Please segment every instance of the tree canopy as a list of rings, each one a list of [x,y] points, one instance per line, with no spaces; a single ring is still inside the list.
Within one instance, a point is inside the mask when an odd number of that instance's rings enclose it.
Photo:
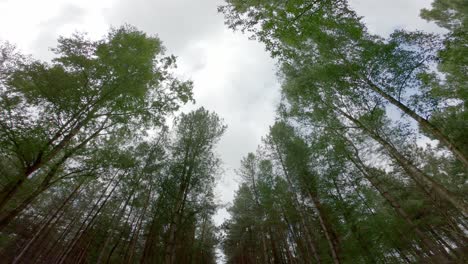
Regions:
[[[41,61],[21,53],[10,43],[0,42],[0,256],[5,263],[204,263],[261,264],[335,263],[467,263],[468,236],[467,173],[468,169],[467,62],[467,23],[468,5],[463,0],[434,0],[430,9],[421,9],[421,17],[443,28],[445,33],[437,34],[420,31],[396,30],[387,37],[372,34],[346,0],[227,0],[219,8],[229,28],[241,31],[263,44],[277,62],[281,93],[275,120],[254,152],[246,153],[236,171],[239,183],[233,202],[222,205],[215,193],[217,181],[223,172],[222,160],[217,151],[218,144],[227,129],[225,122],[218,114],[202,107],[187,110],[182,106],[194,101],[193,81],[181,79],[176,72],[176,56],[167,54],[162,41],[129,25],[113,28],[99,40],[92,40],[83,32],[59,38],[52,61]],[[215,216],[220,208],[226,208],[230,216],[223,224],[215,223]]]

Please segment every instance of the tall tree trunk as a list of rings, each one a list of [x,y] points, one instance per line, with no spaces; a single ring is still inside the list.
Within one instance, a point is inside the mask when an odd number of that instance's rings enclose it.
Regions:
[[[432,254],[439,254],[445,256],[447,262],[450,258],[450,256],[441,246],[437,244],[431,239],[412,221],[410,217],[398,202],[395,197],[385,190],[381,184],[381,183],[367,166],[360,160],[358,156],[354,157],[350,157],[350,159],[363,175],[371,184],[394,209],[401,218],[405,220],[405,221],[421,240],[423,248],[425,248],[428,252],[432,252]]]
[[[431,123],[426,119],[415,112],[395,98],[388,94],[366,77],[364,77],[366,81],[370,87],[370,89],[377,93],[384,98],[393,105],[398,108],[407,115],[414,119],[423,129],[431,134],[451,151],[459,161],[463,164],[465,168],[468,168],[468,156],[464,153],[458,148],[456,143],[453,142],[445,135],[435,125]]]
[[[111,232],[107,232],[105,241],[100,251],[100,252],[96,261],[96,264],[98,264],[102,263],[103,258],[105,254],[107,246],[108,246],[112,238],[112,234],[108,234]]]
[[[413,261],[409,260],[408,256],[405,253],[402,248],[400,248],[399,244],[396,240],[392,238],[392,234],[389,233],[389,230],[387,230],[386,226],[380,225],[379,226],[383,232],[386,236],[390,237],[389,240],[394,247],[401,259],[405,260],[405,262],[409,263],[413,263]],[[359,191],[359,187],[358,184],[354,183],[355,182],[350,181],[352,184],[357,195],[360,199],[367,209],[368,213],[374,216],[375,217],[376,215],[372,208],[367,202],[366,200]],[[411,243],[407,237],[401,231],[397,230],[396,231],[396,232],[400,238],[401,236],[402,240],[405,240],[409,242],[407,243]],[[383,262],[388,262],[387,257],[385,255],[381,256],[386,260]],[[410,254],[411,256],[416,257],[414,254]],[[409,252],[412,249],[408,249]]]
[[[46,250],[40,254],[38,258],[39,262],[43,259],[48,263],[52,263],[53,259],[60,256],[62,250],[56,248],[68,235],[72,230],[75,224],[79,219],[80,214],[76,214],[70,221],[66,226],[65,230],[61,233],[59,237],[49,246],[50,245],[45,246]],[[49,256],[54,250],[56,254]],[[50,257],[50,259],[47,258]]]
[[[338,195],[338,199],[340,204],[340,206],[343,211],[343,216],[346,223],[346,224],[350,226],[351,232],[357,241],[360,247],[365,254],[365,258],[369,260],[369,263],[376,263],[378,262],[374,256],[373,255],[368,244],[365,240],[364,242],[360,231],[359,230],[357,225],[352,216],[351,214],[350,216],[350,211],[346,205],[347,205],[344,199],[338,184],[335,179],[333,179],[333,183]]]
[[[176,214],[173,220],[172,222],[171,220],[170,226],[168,232],[169,232],[169,236],[166,244],[165,257],[165,264],[174,264],[175,262],[176,236],[178,231],[177,229],[180,222],[180,213],[176,211]]]
[[[33,163],[25,168],[23,173],[19,175],[17,180],[10,184],[5,185],[0,192],[0,212],[4,207],[14,196],[20,189],[20,188],[31,175],[44,167],[67,147],[80,130],[89,120],[95,112],[97,110],[92,110],[85,119],[80,122],[74,127],[70,131],[57,145],[53,147],[51,151],[44,158],[43,152],[41,152]],[[99,136],[99,133],[105,129],[108,121],[109,117],[106,118],[99,127],[95,131],[76,146],[65,153],[58,163],[54,165],[56,168],[62,164],[78,150],[85,146],[91,140]]]
[[[142,255],[140,259],[140,263],[143,264],[148,263],[152,263],[153,250],[154,245],[158,243],[158,241],[155,241],[155,237],[159,235],[156,229],[159,225],[158,221],[156,221],[157,217],[156,214],[154,214],[151,221],[146,238],[143,249],[143,251]],[[158,204],[157,203],[156,208],[158,208]],[[159,203],[159,198],[158,201]]]
[[[47,190],[51,186],[51,182],[52,178],[56,175],[57,170],[64,164],[67,159],[71,156],[72,152],[68,152],[63,155],[49,170],[37,188],[32,192],[15,208],[9,212],[4,216],[0,220],[0,232],[4,228],[18,215],[30,204],[42,193]],[[86,140],[81,144],[85,144],[87,142]]]
[[[339,239],[336,233],[333,229],[327,217],[323,207],[321,203],[316,194],[309,190],[309,195],[317,211],[317,215],[319,220],[320,225],[323,231],[326,238],[331,251],[333,262],[337,264],[341,263],[340,256],[340,252]]]
[[[92,239],[88,239],[88,241],[84,247],[80,249],[79,254],[74,262],[78,264],[85,262],[89,247],[90,247],[93,241]]]
[[[273,262],[274,264],[278,264],[282,263],[282,259],[278,251],[278,248],[276,244],[275,238],[271,229],[269,226],[268,231],[270,238],[270,242],[272,250],[273,256]]]
[[[140,218],[137,223],[137,227],[133,237],[132,238],[130,244],[130,255],[129,255],[127,263],[129,263],[129,264],[133,262],[133,258],[135,254],[135,249],[136,243],[139,237],[142,226],[143,220],[145,218],[148,206],[151,199],[152,192],[153,186],[150,186],[148,194],[148,196],[144,205],[143,211]]]
[[[109,253],[107,258],[106,263],[109,263],[114,252],[117,248],[121,242],[124,236],[124,230],[120,230],[119,235],[114,245],[111,249]],[[133,212],[134,207],[132,206],[129,211],[127,217],[126,215],[125,221],[123,225],[123,229],[124,228],[129,224],[129,221]],[[133,196],[133,190],[132,193],[131,192],[130,197]]]
[[[103,193],[82,223],[75,235],[72,239],[69,245],[67,245],[67,250],[62,255],[57,262],[59,264],[63,264],[66,259],[76,244],[93,223],[95,219],[107,202],[112,195],[118,184],[114,184],[114,185],[110,192],[105,196],[108,187],[114,182],[114,180],[118,173],[117,172],[113,179],[111,179],[108,185]],[[104,196],[104,201],[99,205],[100,201]],[[97,208],[96,213],[92,214],[95,208]]]
[[[293,201],[300,215],[301,220],[306,236],[307,241],[308,239],[308,245],[313,254],[315,261],[319,264],[322,262],[319,254],[318,253],[318,249],[314,242],[310,228],[306,222],[306,218],[298,200],[297,199],[293,184],[291,178],[284,162],[283,157],[280,151],[276,142],[273,142],[275,150],[278,156],[279,162],[280,160],[281,167],[288,183],[288,188],[289,192],[293,195]]]
[[[24,183],[28,177],[38,170],[42,168],[46,163],[52,159],[64,149],[68,145],[71,140],[79,131],[80,127],[76,128],[78,129],[73,129],[58,145],[54,147],[49,155],[44,160],[40,154],[37,159],[34,162],[34,163],[27,167],[22,174],[18,176],[18,180],[14,183],[6,186],[0,191],[0,210],[2,210],[4,206],[8,203],[19,190]]]
[[[294,240],[297,244],[299,249],[301,252],[304,263],[315,263],[312,261],[314,258],[316,263],[321,264],[320,258],[317,253],[317,250],[313,241],[309,233],[309,229],[305,226],[305,222],[301,215],[300,216],[301,222],[299,226],[300,228],[298,231],[296,226],[292,226],[289,222],[287,217],[285,213],[282,214],[289,228]],[[303,236],[300,236],[302,232]]]
[[[18,253],[12,263],[14,264],[18,263],[31,246],[41,235],[42,233],[49,225],[58,215],[62,210],[75,195],[81,187],[83,183],[84,182],[80,182],[74,189],[70,194],[62,203],[52,216],[49,217],[49,218],[34,235],[29,241],[23,248],[19,254]]]
[[[268,255],[268,251],[266,243],[265,232],[264,233],[262,229],[262,232],[261,236],[262,250],[262,259],[264,263],[270,263],[269,257]],[[263,229],[265,228],[261,228]]]
[[[122,209],[119,211],[114,213],[111,218],[113,221],[113,223],[120,223],[121,220],[124,214],[126,208],[130,200],[133,195],[133,190],[128,197],[126,200],[121,203],[117,209]],[[112,239],[113,235],[111,232],[114,228],[112,226],[107,229],[106,234],[106,239],[102,247],[99,255],[96,261],[96,264],[100,264],[103,260],[104,255],[106,251],[106,249]]]
[[[162,197],[160,196],[157,200],[155,205],[153,208],[154,213],[149,226],[144,245],[142,255],[140,259],[140,264],[152,263],[156,262],[153,260],[154,255],[154,251],[156,251],[155,246],[159,245],[159,240],[161,232],[161,225],[158,219],[158,210],[161,205]]]
[[[189,186],[192,174],[193,166],[189,166],[187,173],[185,173],[186,164],[184,163],[183,181],[180,186],[179,197],[175,207],[175,212],[174,216],[171,221],[168,231],[169,235],[166,246],[165,259],[165,264],[175,264],[176,237],[181,220],[182,222],[182,217],[187,197],[189,190]],[[191,163],[193,163],[193,157]]]
[[[127,240],[128,238],[133,236],[135,228],[136,228],[135,221],[139,221],[138,220],[140,217],[140,215],[136,214],[132,217],[132,220],[128,223],[129,227],[129,230],[128,235],[125,235],[122,240],[123,244],[123,250],[120,252],[119,257],[120,258],[122,263],[125,263],[126,259],[128,255],[131,241],[131,238],[129,242],[127,242]]]
[[[402,167],[405,171],[422,189],[425,192],[435,201],[438,206],[439,199],[443,199],[451,204],[463,214],[468,216],[468,208],[462,200],[460,200],[441,185],[425,174],[415,166],[405,157],[391,144],[375,132],[368,128],[361,122],[337,107],[335,109],[363,130],[372,138],[383,146],[394,160]]]
[[[7,204],[13,197],[17,192],[26,180],[26,177],[19,176],[16,180],[16,181],[9,183],[4,186],[0,192],[0,211],[2,211]]]

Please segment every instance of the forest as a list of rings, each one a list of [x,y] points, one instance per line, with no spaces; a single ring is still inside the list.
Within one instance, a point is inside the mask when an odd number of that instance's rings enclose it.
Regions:
[[[194,101],[194,82],[176,75],[177,57],[168,53],[161,39],[128,24],[112,28],[98,41],[80,33],[58,38],[52,61],[42,61],[24,53],[7,41],[0,42],[0,251],[1,263],[166,263],[290,264],[313,263],[468,263],[468,3],[464,0],[434,0],[430,8],[421,10],[420,16],[444,29],[444,34],[397,29],[387,37],[373,34],[346,0],[224,0],[218,8],[227,28],[240,32],[261,43],[276,61],[281,94],[274,121],[255,152],[244,154],[236,171],[240,181],[233,200],[227,207],[230,217],[218,226],[213,218],[223,205],[217,201],[214,189],[223,170],[223,162],[216,149],[229,125],[216,113],[202,106],[189,111],[180,111]]]

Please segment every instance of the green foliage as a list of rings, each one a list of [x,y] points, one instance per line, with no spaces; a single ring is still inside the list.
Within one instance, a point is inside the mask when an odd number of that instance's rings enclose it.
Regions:
[[[395,31],[386,39],[368,33],[360,18],[349,7],[347,1],[246,1],[228,0],[219,10],[224,14],[227,26],[245,32],[266,45],[267,50],[279,60],[283,99],[278,110],[278,120],[272,128],[257,156],[250,154],[240,162],[243,181],[231,210],[232,219],[226,222],[227,233],[224,248],[229,263],[291,263],[306,263],[305,259],[329,263],[438,263],[446,261],[463,262],[466,237],[457,225],[465,226],[466,202],[462,194],[466,188],[467,155],[464,138],[466,119],[464,101],[465,74],[461,74],[466,67],[463,42],[466,35],[466,5],[459,1],[435,0],[432,10],[422,12],[424,18],[432,20],[451,31],[447,36],[441,36],[420,32]],[[440,146],[435,149],[417,146],[415,139],[423,135],[439,140]],[[261,182],[258,163],[265,158],[271,166],[268,185]],[[250,230],[255,240],[246,241],[244,230]],[[243,207],[249,194],[259,199],[249,198],[249,207]],[[267,241],[276,238],[273,244],[262,244],[262,238]],[[398,118],[397,110],[406,116]]]
[[[179,117],[171,134],[164,121],[183,104],[192,101],[192,82],[177,79],[173,73],[176,61],[174,56],[165,56],[161,41],[130,26],[126,25],[112,30],[102,39],[97,41],[89,40],[84,33],[59,38],[57,47],[53,50],[56,56],[50,63],[38,61],[17,54],[11,44],[1,44],[0,134],[1,190],[0,228],[2,232],[2,256],[14,263],[34,259],[38,263],[81,261],[92,262],[152,263],[164,261],[170,253],[175,258],[167,263],[215,263],[215,248],[218,242],[217,230],[211,219],[216,209],[213,191],[216,176],[219,172],[220,160],[214,155],[214,147],[227,128],[217,115],[202,108]]]

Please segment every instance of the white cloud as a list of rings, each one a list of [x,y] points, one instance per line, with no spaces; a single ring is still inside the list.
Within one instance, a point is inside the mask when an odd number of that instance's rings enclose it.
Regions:
[[[388,36],[392,32],[397,29],[416,30],[421,30],[441,33],[443,30],[437,27],[434,23],[426,21],[419,17],[420,10],[424,8],[430,8],[430,4],[434,1],[430,0],[367,0],[350,0],[350,4],[357,14],[362,17],[370,32],[384,36]]]

